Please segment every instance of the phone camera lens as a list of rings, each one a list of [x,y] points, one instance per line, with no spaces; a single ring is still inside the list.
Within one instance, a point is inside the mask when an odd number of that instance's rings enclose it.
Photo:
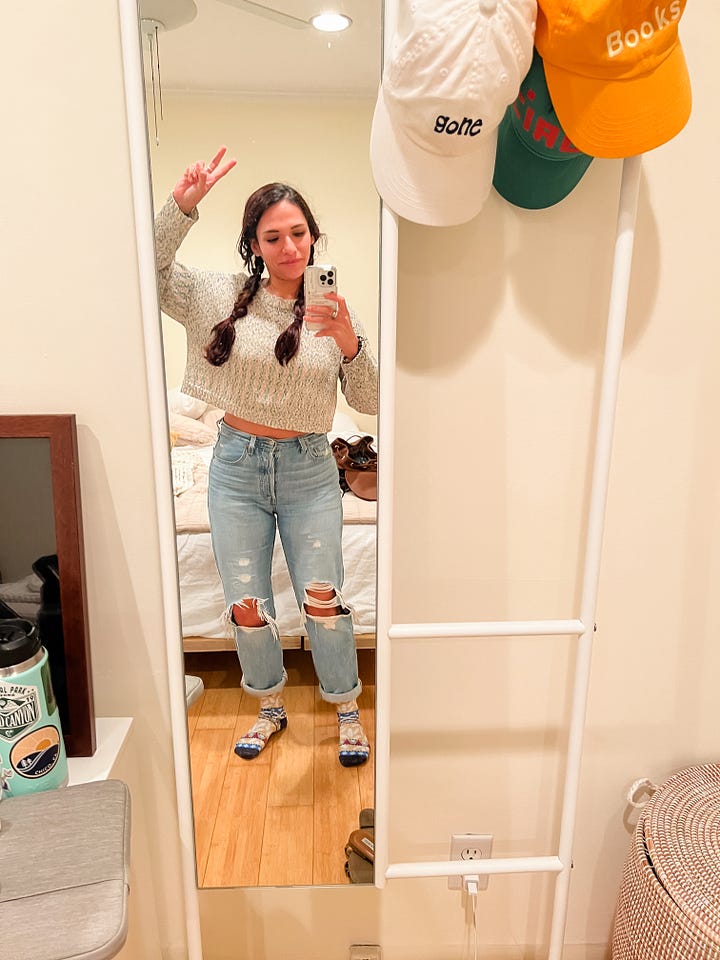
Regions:
[[[325,281],[326,283],[327,278],[326,274],[321,274],[320,277],[320,281],[324,283]]]

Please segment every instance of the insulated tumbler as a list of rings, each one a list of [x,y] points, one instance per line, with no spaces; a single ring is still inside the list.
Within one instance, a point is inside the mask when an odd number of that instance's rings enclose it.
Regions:
[[[0,619],[0,797],[11,797],[66,785],[68,780],[68,768],[57,703],[53,692],[47,653],[42,646],[36,624],[23,618]]]

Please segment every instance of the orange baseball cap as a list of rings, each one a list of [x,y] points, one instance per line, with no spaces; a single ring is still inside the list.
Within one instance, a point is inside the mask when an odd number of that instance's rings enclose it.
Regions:
[[[668,141],[684,127],[690,115],[692,103],[690,80],[678,33],[678,25],[687,0],[539,0],[535,45],[543,59],[547,85],[558,117],[568,136],[579,150],[593,157],[622,158],[643,153]]]

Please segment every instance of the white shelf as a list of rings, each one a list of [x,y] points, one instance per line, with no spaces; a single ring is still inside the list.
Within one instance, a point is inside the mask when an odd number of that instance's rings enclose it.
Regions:
[[[130,732],[133,718],[125,717],[104,717],[95,719],[97,749],[92,757],[76,757],[68,759],[69,778],[68,785],[110,779],[113,768]]]

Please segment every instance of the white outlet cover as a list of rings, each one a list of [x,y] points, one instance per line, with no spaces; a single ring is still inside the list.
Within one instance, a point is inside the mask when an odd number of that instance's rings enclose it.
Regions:
[[[490,859],[492,852],[493,835],[487,834],[479,834],[466,833],[451,835],[450,856],[450,861],[461,860],[470,861],[474,859]],[[448,889],[463,890],[463,876],[450,876],[448,880]],[[479,891],[487,889],[489,879],[487,874],[479,874],[478,887]]]

